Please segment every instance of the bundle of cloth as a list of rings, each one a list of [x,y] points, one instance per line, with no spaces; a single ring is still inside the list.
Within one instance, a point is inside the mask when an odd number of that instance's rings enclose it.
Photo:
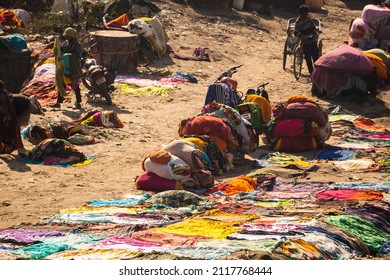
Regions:
[[[155,17],[151,18],[145,17],[137,19],[134,19],[129,22],[126,27],[131,34],[137,34],[146,38],[153,46],[158,57],[161,58],[165,53],[167,49],[167,43],[169,38],[165,30],[163,25],[156,15]]]
[[[45,105],[52,104],[56,102],[58,93],[55,85],[56,73],[56,68],[53,47],[54,49],[54,42],[52,42],[34,51],[31,55],[33,60],[35,61],[33,69],[33,76],[29,82],[22,89],[20,93],[27,96],[35,96],[40,103]]]
[[[63,139],[68,141],[73,144],[78,145],[83,145],[95,143],[95,139],[93,135],[92,135],[79,125],[62,120],[60,121],[56,121],[44,123],[45,122],[33,122],[24,128],[21,133],[23,138],[27,140],[34,145],[38,145],[42,141],[46,139],[51,138]]]
[[[390,56],[388,52],[383,50],[379,48],[374,48],[367,50],[363,51],[363,53],[371,62],[375,67],[376,74],[378,79],[378,81],[382,81],[386,84],[390,84],[390,71],[389,73],[390,65]]]
[[[206,190],[214,185],[214,178],[210,171],[210,160],[207,155],[202,151],[193,143],[181,140],[175,140],[150,152],[144,159],[142,163],[142,168],[144,172],[137,176],[135,182],[137,189],[159,192],[170,190],[186,190],[191,191]]]
[[[390,31],[390,9],[385,7],[372,4],[369,4],[364,7],[360,18],[357,18],[352,22],[349,33],[349,45],[365,50],[378,47],[382,49],[386,50],[389,42],[390,42],[389,29]]]
[[[47,138],[41,142],[30,151],[26,151],[24,155],[23,160],[27,162],[43,164],[48,165],[53,165],[70,166],[74,164],[79,164],[87,160],[88,158],[85,154],[81,152],[71,143],[66,140],[62,139],[51,138]]]
[[[157,57],[161,58],[165,53],[167,49],[167,43],[169,39],[167,34],[163,25],[157,16],[151,17],[142,17],[134,19],[130,19],[127,13],[126,13],[108,22],[106,25],[109,28],[119,28],[124,30],[128,30],[130,33],[139,35],[147,39],[154,48]]]
[[[22,9],[9,9],[1,8],[0,6],[0,34],[4,32],[10,32],[14,33],[15,31],[19,31],[24,27],[31,22],[31,15],[26,11]]]
[[[192,117],[182,120],[179,125],[179,135],[183,140],[195,143],[208,155],[211,161],[211,172],[214,174],[221,174],[233,168],[235,163],[239,162],[245,155],[253,152],[258,146],[258,135],[250,122],[241,116],[239,112],[231,106],[213,101],[203,106],[198,114]]]
[[[331,137],[331,127],[328,118],[328,112],[312,99],[304,96],[294,96],[289,98],[286,102],[282,102],[275,105],[272,110],[273,119],[267,124],[266,135],[264,141],[273,151],[290,152],[298,152],[315,150],[324,146],[326,141]]]
[[[90,126],[104,127],[113,128],[123,128],[124,126],[118,115],[115,111],[109,110],[104,110],[101,108],[95,108],[97,109],[93,109],[89,110],[73,122],[79,123],[83,125]]]
[[[353,94],[355,101],[360,102],[364,101],[369,94],[375,97],[377,94],[377,83],[378,81],[376,67],[368,57],[362,50],[352,47],[347,44],[342,44],[341,46],[321,56],[315,63],[315,68],[312,74],[311,79],[314,88],[317,92],[312,94],[318,94],[325,97],[329,97],[333,95],[348,95]]]

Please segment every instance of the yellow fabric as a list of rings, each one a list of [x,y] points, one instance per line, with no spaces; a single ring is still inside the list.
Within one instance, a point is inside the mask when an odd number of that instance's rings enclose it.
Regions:
[[[263,119],[266,123],[270,121],[271,115],[271,106],[269,101],[263,97],[255,94],[250,94],[252,95],[247,95],[245,99],[246,102],[252,102],[258,105],[261,110]]]
[[[74,167],[78,167],[87,165],[91,163],[93,163],[91,162],[95,159],[86,159],[85,161],[71,165]]]
[[[367,56],[376,68],[376,72],[378,77],[383,80],[386,80],[388,76],[388,71],[386,66],[382,59],[378,56],[377,55],[365,52],[364,51],[365,56]]]
[[[135,258],[143,254],[142,252],[133,252],[128,250],[120,249],[79,249],[77,250],[70,250],[60,254],[55,258],[60,259],[83,260],[94,260],[98,259],[103,260],[111,260],[130,259]]]
[[[183,141],[186,141],[194,144],[198,146],[197,147],[202,151],[205,152],[205,149],[206,141],[203,140],[199,138],[195,137],[190,137],[186,138],[183,138]]]
[[[291,97],[286,101],[288,104],[298,102],[310,102],[314,104],[318,104],[317,103],[314,99],[304,96],[302,96],[296,95],[298,96],[293,96]]]
[[[190,218],[178,223],[159,228],[155,228],[154,230],[160,232],[164,232],[181,234],[193,236],[198,235],[216,239],[221,239],[225,238],[229,235],[238,232],[242,231],[242,229],[233,228],[233,226],[237,226],[239,224],[236,222],[223,222],[210,220],[199,218]]]
[[[168,93],[173,89],[170,88],[154,86],[138,87],[134,85],[122,85],[120,88],[120,93],[125,94],[141,95],[158,96],[169,97]]]
[[[203,214],[199,216],[203,218],[203,219],[218,220],[216,221],[227,222],[232,222],[243,223],[257,219],[260,219],[260,216],[255,214],[239,214],[223,212],[217,209],[213,209],[208,211],[207,211]]]
[[[71,79],[67,76],[65,75],[63,76],[63,80],[66,86],[67,85],[71,85],[72,83]]]
[[[310,163],[305,161],[295,160],[297,161],[292,161],[281,164],[279,165],[282,167],[286,167],[291,165],[295,165],[299,166],[306,167],[310,165]]]

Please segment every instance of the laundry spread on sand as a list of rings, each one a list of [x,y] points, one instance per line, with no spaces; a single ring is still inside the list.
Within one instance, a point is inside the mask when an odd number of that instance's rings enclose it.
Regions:
[[[253,172],[237,175],[233,178],[216,180],[215,176],[229,171],[234,164],[229,150],[239,143],[232,132],[234,127],[228,120],[216,122],[221,126],[209,135],[196,134],[211,126],[216,117],[198,118],[206,122],[196,131],[193,126],[181,125],[181,131],[186,141],[175,141],[162,145],[163,149],[151,151],[141,164],[144,172],[157,172],[155,177],[144,176],[143,180],[152,180],[136,193],[110,199],[95,198],[83,207],[64,209],[36,224],[20,224],[8,229],[0,229],[0,253],[20,259],[48,259],[101,260],[138,259],[150,254],[163,256],[172,259],[193,259],[212,260],[233,258],[241,252],[250,252],[268,259],[285,259],[344,260],[390,256],[390,185],[389,181],[377,182],[358,180],[346,182],[323,182],[303,181],[296,178],[284,178],[269,171],[263,172],[264,168],[275,166],[281,169],[293,169],[303,173],[325,168],[334,169],[340,172],[389,172],[389,150],[384,143],[389,140],[388,130],[358,116],[346,115],[334,117],[330,113],[330,121],[340,140],[336,143],[301,155],[274,151],[262,154],[252,161]],[[63,139],[49,140],[46,146],[54,148],[53,143],[62,144],[69,149],[65,162],[45,156],[45,149],[37,149],[30,156],[30,160],[38,160],[48,163],[73,163],[89,159]],[[107,127],[124,127],[119,118],[112,118],[110,123],[106,122]],[[84,121],[102,110],[88,112],[77,121]],[[368,142],[367,139],[383,142]],[[180,124],[191,122],[192,118]],[[349,140],[354,136],[355,142]],[[176,189],[178,183],[182,188]]]
[[[221,192],[207,195],[208,205],[201,197],[188,195],[186,191],[172,190],[165,195],[147,192],[143,195],[131,195],[122,199],[104,200],[91,200],[100,203],[92,203],[81,208],[65,209],[59,214],[45,218],[44,222],[33,227],[22,224],[11,229],[0,230],[0,249],[8,254],[15,254],[18,258],[35,259],[136,259],[142,254],[167,254],[172,258],[218,259],[228,257],[242,249],[265,254],[272,259],[352,259],[388,253],[387,245],[390,240],[390,203],[383,194],[388,194],[390,190],[389,182],[344,182],[332,183],[310,182],[298,182],[276,176],[272,188],[264,189],[256,187],[251,193],[225,194]],[[291,199],[287,200],[272,198],[283,194],[290,194]],[[192,205],[192,212],[181,209]],[[163,209],[164,202],[172,206]],[[155,201],[159,201],[160,207],[156,207]],[[256,174],[258,179],[263,175]],[[81,234],[89,231],[89,235]],[[53,229],[48,231],[43,228]]]

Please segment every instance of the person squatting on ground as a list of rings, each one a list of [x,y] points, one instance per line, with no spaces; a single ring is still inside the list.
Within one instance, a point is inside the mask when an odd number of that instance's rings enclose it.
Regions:
[[[77,59],[69,61],[69,71],[75,73],[81,73],[81,62],[84,52],[84,50],[81,44],[77,38],[77,31],[70,27],[69,27],[64,30],[63,37],[66,39],[61,46],[61,53],[64,58],[64,54],[70,54],[74,55]],[[68,84],[72,89],[75,93],[76,97],[76,101],[74,109],[81,109],[81,93],[79,85],[80,83],[80,77],[75,78],[66,74],[65,79],[69,81],[64,81],[64,84]],[[57,101],[52,107],[56,108],[60,108],[60,104],[62,103],[64,99],[62,95],[59,92],[58,95]]]
[[[318,38],[317,29],[316,25],[312,19],[309,15],[309,7],[305,5],[301,5],[299,8],[299,16],[295,23],[295,27],[294,36],[301,36],[303,47],[303,51],[308,69],[311,76],[313,70],[313,64],[319,57],[319,51],[317,43]]]

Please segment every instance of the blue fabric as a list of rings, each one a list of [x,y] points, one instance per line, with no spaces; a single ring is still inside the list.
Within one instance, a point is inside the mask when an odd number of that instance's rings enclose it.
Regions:
[[[124,207],[132,206],[151,197],[151,195],[147,193],[142,196],[137,197],[132,199],[127,199],[103,200],[94,200],[90,201],[89,205],[92,206],[98,207],[113,206],[126,206]]]
[[[338,147],[324,147],[326,148],[322,149],[316,157],[317,160],[326,160],[339,161],[348,160],[353,158],[355,154],[353,150],[349,149],[345,149]]]
[[[385,243],[384,243],[382,247],[379,249],[378,254],[386,255],[390,255],[390,241]]]

